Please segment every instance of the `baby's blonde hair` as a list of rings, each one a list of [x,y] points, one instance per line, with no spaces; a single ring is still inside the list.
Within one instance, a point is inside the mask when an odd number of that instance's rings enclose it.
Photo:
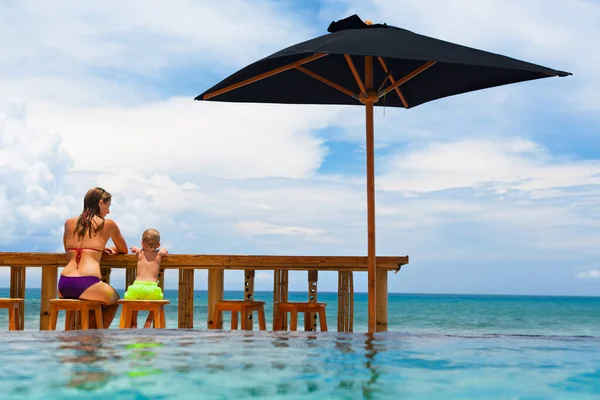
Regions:
[[[148,245],[150,248],[155,249],[160,245],[160,233],[155,229],[148,229],[143,232],[142,238],[142,242]]]

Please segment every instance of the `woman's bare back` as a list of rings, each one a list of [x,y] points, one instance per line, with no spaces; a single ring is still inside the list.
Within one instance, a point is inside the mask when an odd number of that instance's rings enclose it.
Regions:
[[[92,236],[86,235],[80,239],[74,234],[77,221],[77,217],[68,219],[65,223],[64,236],[63,240],[68,262],[61,275],[68,276],[93,276],[100,277],[100,271],[99,264],[107,242],[110,238],[110,222],[106,225],[107,220],[103,229],[96,233],[92,232]],[[100,217],[95,217],[92,222],[94,230],[103,221]],[[80,251],[80,258],[78,263],[77,256]]]

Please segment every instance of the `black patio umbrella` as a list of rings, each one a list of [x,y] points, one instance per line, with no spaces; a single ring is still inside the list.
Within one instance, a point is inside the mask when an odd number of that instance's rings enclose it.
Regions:
[[[373,116],[373,106],[411,108],[433,100],[462,93],[513,83],[555,76],[563,77],[572,74],[496,54],[436,39],[384,24],[365,23],[356,15],[331,23],[327,34],[289,47],[245,67],[198,96],[194,99],[228,102],[364,105],[366,110],[367,209],[368,223],[368,332],[376,332],[375,206]]]

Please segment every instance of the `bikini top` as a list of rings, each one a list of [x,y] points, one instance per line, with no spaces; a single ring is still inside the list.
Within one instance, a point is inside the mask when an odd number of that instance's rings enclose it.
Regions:
[[[90,250],[102,252],[104,251],[104,249],[86,248],[82,247],[79,247],[75,248],[68,248],[66,249],[67,251],[74,250],[76,251],[76,265],[78,266],[79,263],[81,259],[83,249],[84,250]]]

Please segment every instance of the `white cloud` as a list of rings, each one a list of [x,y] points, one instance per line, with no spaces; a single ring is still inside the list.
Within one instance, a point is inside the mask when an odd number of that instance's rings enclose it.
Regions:
[[[576,276],[577,278],[586,279],[596,279],[600,278],[600,270],[588,270],[590,271],[579,272]]]
[[[477,139],[470,139],[440,143],[431,141],[423,148],[409,149],[390,156],[388,162],[384,164],[382,177],[378,181],[382,189],[424,192],[485,185],[497,193],[504,193],[511,190],[540,191],[564,187],[600,184],[600,161],[582,161],[568,160],[554,157],[538,144],[522,138],[500,138],[495,140]]]
[[[41,104],[31,104],[30,123],[60,133],[65,148],[73,157],[75,170],[120,171],[127,169],[158,173],[165,171],[172,173],[190,172],[221,177],[252,178],[269,176],[297,178],[311,176],[320,165],[326,153],[322,141],[312,130],[326,126],[337,118],[335,111],[327,108],[213,103],[196,102],[189,98],[173,98],[168,100],[130,108],[114,107],[82,108]]]
[[[11,243],[19,236],[28,235],[48,234],[65,215],[73,200],[62,191],[62,178],[73,162],[60,146],[60,137],[41,130],[34,130],[26,124],[26,114],[22,105],[11,103],[0,105],[0,187],[0,239],[6,243]]]
[[[250,3],[238,0],[227,0],[216,3],[176,0],[148,7],[146,2],[134,0],[126,3],[110,0],[94,4],[73,4],[60,1],[49,1],[42,3],[27,1],[5,5],[0,21],[0,37],[12,37],[17,33],[20,40],[4,42],[7,47],[0,57],[0,62],[9,67],[26,67],[24,72],[30,69],[41,70],[55,74],[60,67],[72,69],[79,67],[110,68],[153,74],[166,67],[171,67],[192,61],[216,68],[247,63],[266,55],[265,51],[276,51],[283,43],[292,43],[308,37],[310,31],[297,23],[294,29],[287,29],[296,18],[293,14],[281,13],[283,7],[268,1]]]
[[[312,236],[326,233],[325,230],[294,226],[278,226],[278,225],[261,222],[240,221],[237,225],[237,230],[245,234],[254,235],[303,235]]]

